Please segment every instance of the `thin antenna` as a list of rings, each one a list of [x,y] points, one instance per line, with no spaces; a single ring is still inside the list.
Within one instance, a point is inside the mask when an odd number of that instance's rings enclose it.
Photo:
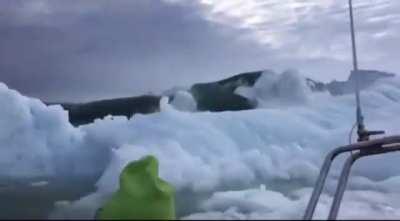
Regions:
[[[351,74],[354,76],[355,84],[355,91],[357,107],[356,113],[358,130],[358,141],[364,141],[369,140],[369,136],[372,135],[384,134],[384,131],[367,131],[364,124],[364,118],[362,114],[360,98],[359,77],[360,73],[358,69],[357,51],[356,42],[354,23],[353,8],[352,0],[349,0],[350,21],[351,35],[352,46],[353,64],[353,70]]]
[[[358,68],[357,52],[356,43],[354,25],[353,7],[352,0],[349,0],[350,19],[351,31],[352,48],[353,58],[353,66],[355,72],[356,70],[357,72]]]
[[[356,101],[357,109],[356,113],[358,130],[359,140],[359,141],[363,139],[362,138],[360,132],[366,129],[364,125],[360,99],[360,94],[358,74],[358,66],[357,51],[355,35],[354,24],[353,7],[352,0],[349,0],[350,21],[351,35],[352,46],[353,64],[353,69],[352,74],[355,78],[355,89]]]

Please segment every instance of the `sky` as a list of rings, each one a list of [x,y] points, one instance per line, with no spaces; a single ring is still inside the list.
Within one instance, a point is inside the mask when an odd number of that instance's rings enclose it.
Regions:
[[[319,81],[346,80],[351,68],[351,51],[347,5],[347,0],[110,0],[32,0],[0,0],[0,81],[26,95],[53,102],[80,102],[98,99],[141,95],[151,93],[156,94],[175,86],[188,86],[194,83],[218,80],[241,72],[269,69],[279,72],[288,69],[296,69],[304,75]],[[400,0],[354,0],[360,68],[400,73],[399,53],[400,49]]]

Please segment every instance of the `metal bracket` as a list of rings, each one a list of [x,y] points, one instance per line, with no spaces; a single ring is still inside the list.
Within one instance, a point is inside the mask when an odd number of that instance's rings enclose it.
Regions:
[[[392,136],[368,141],[364,141],[337,148],[328,153],[322,167],[312,194],[307,207],[303,219],[306,220],[311,220],[323,188],[332,163],[337,156],[343,153],[352,152],[351,156],[347,159],[340,176],[328,218],[330,220],[336,219],[340,208],[340,204],[346,188],[352,165],[359,159],[367,156],[383,154],[396,151],[400,151],[400,136]]]

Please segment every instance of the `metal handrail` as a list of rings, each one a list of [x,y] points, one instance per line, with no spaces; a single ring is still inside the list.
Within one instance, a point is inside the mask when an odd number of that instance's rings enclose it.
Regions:
[[[329,216],[329,219],[336,219],[340,206],[341,201],[346,187],[348,178],[350,173],[351,167],[355,161],[362,157],[373,155],[388,153],[389,152],[400,151],[400,136],[392,136],[368,141],[364,141],[349,145],[345,146],[339,147],[329,152],[325,159],[312,194],[305,212],[303,219],[308,220],[312,219],[317,204],[319,199],[332,163],[335,158],[339,155],[348,152],[359,151],[351,155],[347,160],[343,168],[338,184]]]

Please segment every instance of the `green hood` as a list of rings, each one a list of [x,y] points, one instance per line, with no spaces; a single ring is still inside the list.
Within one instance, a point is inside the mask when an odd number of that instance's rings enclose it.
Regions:
[[[120,186],[118,191],[112,196],[111,200],[104,205],[100,210],[97,217],[101,219],[175,219],[175,213],[174,196],[175,192],[173,187],[158,177],[158,162],[156,158],[152,156],[147,156],[126,166],[122,172],[120,178]]]

